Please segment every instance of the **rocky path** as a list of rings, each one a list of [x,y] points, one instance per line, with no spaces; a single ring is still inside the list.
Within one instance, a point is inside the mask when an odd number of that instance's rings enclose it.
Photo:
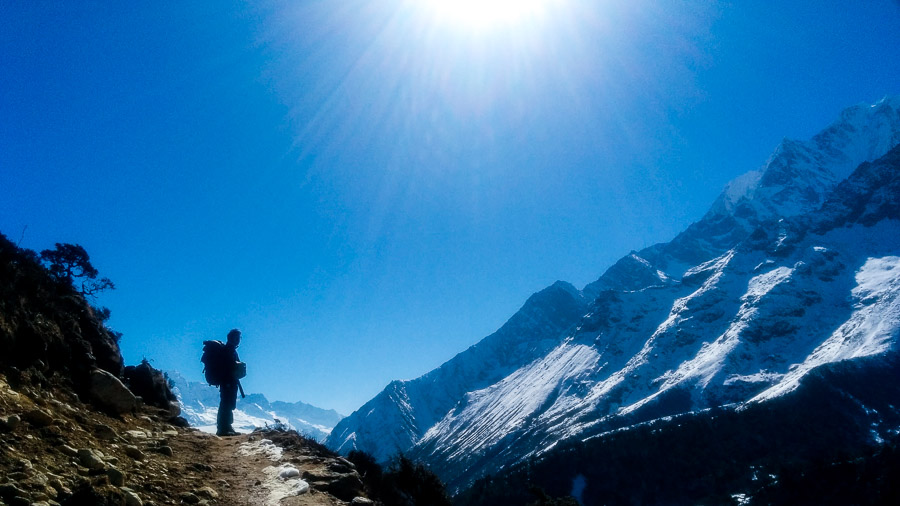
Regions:
[[[271,432],[222,438],[191,430],[171,442],[175,454],[190,455],[195,463],[186,467],[189,475],[193,479],[196,491],[211,486],[217,493],[217,505],[322,505],[373,504],[362,497],[362,485],[351,464],[342,459],[324,453],[304,439],[290,433]],[[199,499],[202,493],[194,493]],[[332,494],[340,495],[343,500]]]
[[[152,506],[174,504],[265,506],[374,504],[366,498],[360,478],[351,464],[316,443],[292,432],[268,431],[222,439],[193,429],[173,426],[170,412],[148,407],[121,416],[110,416],[97,411],[67,391],[29,386],[13,388],[0,375],[0,506],[36,505],[43,506],[92,504],[97,505]]]

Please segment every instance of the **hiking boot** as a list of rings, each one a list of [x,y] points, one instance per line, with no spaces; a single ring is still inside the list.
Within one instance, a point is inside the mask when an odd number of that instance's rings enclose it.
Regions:
[[[221,429],[217,430],[216,435],[219,436],[233,436],[240,435],[231,427]]]

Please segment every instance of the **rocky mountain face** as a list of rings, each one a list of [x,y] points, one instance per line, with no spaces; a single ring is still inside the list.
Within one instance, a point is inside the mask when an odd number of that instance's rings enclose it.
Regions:
[[[895,355],[900,327],[900,187],[900,96],[845,110],[834,124],[808,141],[783,141],[763,167],[732,182],[704,217],[673,240],[626,256],[581,291],[560,282],[533,296],[503,328],[435,370],[416,380],[395,383],[336,426],[326,444],[341,451],[360,448],[383,460],[399,450],[430,463],[453,487],[460,488],[478,477],[547,452],[563,442],[580,441],[613,429],[663,417],[725,406],[748,406],[768,402],[792,392],[813,372],[831,363]],[[897,427],[878,426],[873,437],[881,437]]]
[[[291,403],[279,401],[270,402],[263,394],[250,394],[245,398],[239,397],[234,414],[234,427],[238,432],[249,433],[259,428],[272,427],[281,424],[317,441],[324,441],[332,429],[344,417],[333,410],[326,410],[301,402]],[[216,419],[219,401],[219,390],[207,384],[187,381],[182,375],[176,372],[166,374],[173,384],[172,390],[181,404],[182,415],[190,425],[208,433],[216,433]]]

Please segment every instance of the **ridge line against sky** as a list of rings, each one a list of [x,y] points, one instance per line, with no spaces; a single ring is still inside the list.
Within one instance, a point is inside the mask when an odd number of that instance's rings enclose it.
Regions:
[[[246,388],[272,399],[303,402],[349,414],[394,379],[418,377],[497,329],[534,293],[562,278],[582,288],[629,251],[669,240],[706,211],[730,179],[761,166],[783,137],[807,139],[832,122],[843,108],[900,92],[900,6],[887,0],[855,4],[805,1],[748,5],[695,2],[546,0],[535,13],[473,26],[428,8],[429,3],[402,0],[330,2],[273,0],[250,4],[237,1],[141,6],[76,3],[8,2],[0,8],[0,232],[36,251],[64,242],[83,244],[98,269],[118,286],[97,301],[112,310],[111,326],[123,333],[122,350],[128,364],[150,357],[156,367],[180,371],[188,380],[201,380],[200,343],[240,326],[245,332],[240,356],[249,364]]]

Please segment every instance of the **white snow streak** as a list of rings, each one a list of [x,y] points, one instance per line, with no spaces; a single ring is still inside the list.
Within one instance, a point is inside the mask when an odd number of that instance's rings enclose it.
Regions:
[[[857,286],[852,290],[852,295],[856,301],[854,312],[848,321],[843,324],[802,363],[787,373],[782,381],[753,398],[750,402],[762,401],[783,395],[796,389],[801,379],[811,370],[821,365],[881,353],[889,349],[892,342],[896,340],[900,321],[900,257],[888,256],[881,258],[869,258],[856,275]]]

